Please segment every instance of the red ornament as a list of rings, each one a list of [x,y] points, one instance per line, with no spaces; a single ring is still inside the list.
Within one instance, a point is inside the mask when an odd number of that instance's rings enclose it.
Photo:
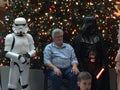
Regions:
[[[65,33],[68,34],[69,34],[68,30],[65,30]]]
[[[113,29],[113,26],[108,27],[111,29]]]
[[[51,13],[53,10],[54,8],[55,10],[55,5],[51,5],[49,9]]]

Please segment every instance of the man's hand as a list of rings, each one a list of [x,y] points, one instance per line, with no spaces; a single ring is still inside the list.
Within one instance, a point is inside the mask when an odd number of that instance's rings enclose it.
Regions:
[[[73,66],[72,69],[72,71],[76,76],[79,72],[79,68],[78,70],[77,66]]]
[[[63,73],[59,70],[61,69],[58,69],[56,66],[53,70],[55,73],[56,74],[59,76]]]
[[[55,73],[56,75],[60,76],[62,74],[61,70],[54,65],[53,65],[51,62],[47,64],[48,67],[52,69]]]

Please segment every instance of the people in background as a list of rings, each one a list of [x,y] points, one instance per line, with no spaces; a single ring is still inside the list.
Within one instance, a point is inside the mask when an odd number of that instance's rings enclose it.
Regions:
[[[49,71],[48,69],[48,74],[52,83],[52,90],[62,90],[60,89],[62,84],[62,79],[65,78],[69,80],[68,90],[78,90],[77,83],[77,76],[79,72],[78,67],[77,69],[78,63],[78,62],[74,52],[74,50],[71,45],[68,44],[63,42],[63,30],[62,30],[58,28],[52,31],[52,36],[53,42],[52,42],[45,47],[44,52],[44,63],[47,67],[48,65]]]

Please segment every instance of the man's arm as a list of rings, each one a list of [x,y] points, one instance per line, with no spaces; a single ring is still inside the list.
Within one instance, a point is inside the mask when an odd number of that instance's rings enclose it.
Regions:
[[[44,64],[47,66],[51,69],[54,70],[56,68],[58,68],[50,62],[51,63]]]
[[[71,57],[72,62],[71,60],[72,66],[72,71],[74,74],[78,74],[79,73],[78,66],[78,61],[75,54],[74,50],[71,46],[71,50],[72,54]]]
[[[51,55],[51,50],[49,46],[46,46],[44,50],[44,64],[49,67],[49,68],[53,70],[55,68],[57,67],[51,63],[51,59],[53,59],[51,57],[52,53]]]
[[[52,59],[51,56],[51,51],[49,46],[46,46],[44,50],[44,64],[54,71],[58,76],[62,74],[60,70],[61,69],[59,69],[54,65],[52,64],[51,59]]]

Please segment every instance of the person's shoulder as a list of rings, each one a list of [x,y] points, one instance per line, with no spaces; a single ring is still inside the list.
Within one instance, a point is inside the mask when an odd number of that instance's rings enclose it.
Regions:
[[[65,43],[63,43],[63,45],[68,46],[71,44]]]
[[[102,38],[102,35],[100,33],[96,33],[93,35],[95,35]]]
[[[71,45],[67,43],[63,43],[63,45],[67,47],[72,48],[72,46]]]
[[[80,37],[84,34],[82,33],[78,33],[76,36],[76,38]]]
[[[6,38],[10,38],[13,37],[13,33],[9,34],[8,35],[7,33]]]
[[[52,47],[52,43],[50,43],[46,45],[45,48],[46,49],[48,49]]]
[[[27,39],[31,42],[31,41],[34,42],[33,38],[31,34],[27,33],[26,36]]]
[[[81,40],[82,36],[81,32],[80,34],[77,34],[73,40],[73,41],[77,41],[76,42],[80,40]]]
[[[7,34],[5,38],[5,43],[9,43],[13,42],[13,37],[14,39],[13,33],[9,34]]]
[[[14,39],[13,38],[13,33],[9,34],[7,34],[5,38],[5,39],[10,40]]]
[[[101,34],[97,33],[95,35],[100,41],[103,40],[103,36]]]
[[[52,43],[50,43],[46,45],[44,49],[44,52],[48,52],[52,50]]]
[[[29,38],[32,38],[32,35],[28,33],[25,35]]]

